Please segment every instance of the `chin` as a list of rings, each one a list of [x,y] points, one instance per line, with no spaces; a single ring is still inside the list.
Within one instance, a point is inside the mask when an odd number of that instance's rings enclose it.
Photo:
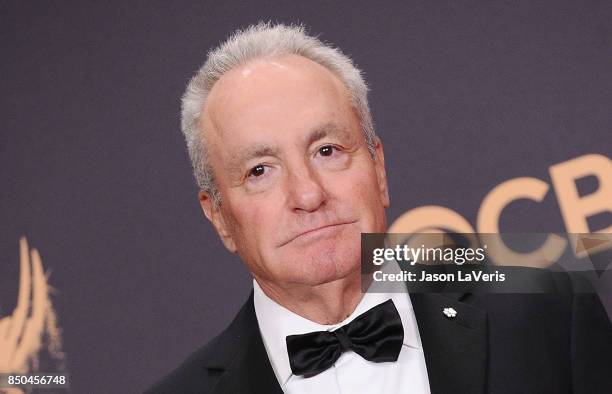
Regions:
[[[344,246],[342,242],[328,241],[312,247],[290,260],[295,262],[293,273],[296,276],[295,281],[308,285],[313,286],[324,284],[345,278],[360,270],[360,248]]]

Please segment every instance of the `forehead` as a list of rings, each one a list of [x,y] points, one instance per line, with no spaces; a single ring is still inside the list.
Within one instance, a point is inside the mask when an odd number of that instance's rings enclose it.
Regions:
[[[213,87],[207,99],[201,120],[201,126],[206,132],[207,141],[222,139],[224,144],[237,142],[236,138],[244,138],[262,133],[287,133],[291,131],[299,132],[314,127],[318,123],[333,121],[340,123],[352,122],[355,115],[351,105],[348,91],[339,78],[326,68],[306,58],[294,54],[281,57],[255,60],[232,70],[222,76]]]

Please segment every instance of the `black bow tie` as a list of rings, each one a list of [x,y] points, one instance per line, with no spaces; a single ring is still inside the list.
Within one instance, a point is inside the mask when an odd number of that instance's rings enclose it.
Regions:
[[[292,374],[309,377],[319,374],[333,365],[344,351],[351,350],[367,360],[375,362],[382,362],[397,361],[403,342],[404,332],[399,314],[391,299],[376,306],[359,316],[351,322],[333,331],[321,331],[298,335],[287,336],[286,340]]]

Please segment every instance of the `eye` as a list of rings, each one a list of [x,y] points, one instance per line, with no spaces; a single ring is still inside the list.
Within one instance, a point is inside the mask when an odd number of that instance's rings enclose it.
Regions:
[[[328,157],[333,155],[334,154],[334,150],[337,150],[337,148],[331,145],[326,145],[319,148],[318,152],[321,156]]]
[[[249,171],[248,176],[251,177],[259,177],[263,175],[266,171],[266,166],[260,164],[254,167]]]

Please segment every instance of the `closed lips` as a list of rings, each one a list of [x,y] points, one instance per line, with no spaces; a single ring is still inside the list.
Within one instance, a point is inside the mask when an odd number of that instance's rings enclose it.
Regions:
[[[283,246],[289,243],[302,236],[321,230],[331,227],[337,226],[354,223],[355,222],[342,222],[340,223],[335,223],[321,226],[312,228],[301,232],[282,243],[280,246]]]

